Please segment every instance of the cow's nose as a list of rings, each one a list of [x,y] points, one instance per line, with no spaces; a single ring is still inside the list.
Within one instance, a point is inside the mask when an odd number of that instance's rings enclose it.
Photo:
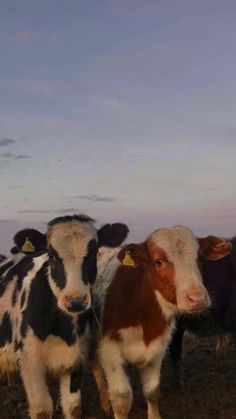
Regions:
[[[190,310],[197,310],[207,308],[209,305],[209,300],[208,295],[206,291],[194,291],[196,292],[191,292],[186,295],[186,299]]]
[[[65,297],[66,307],[68,311],[73,312],[81,312],[85,310],[87,308],[88,304],[88,300],[87,295],[82,295],[84,296],[67,296]]]

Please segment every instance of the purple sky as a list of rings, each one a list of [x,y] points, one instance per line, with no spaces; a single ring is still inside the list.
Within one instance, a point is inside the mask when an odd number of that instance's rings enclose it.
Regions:
[[[0,172],[1,192],[0,215],[0,252],[8,252],[11,236],[24,225],[38,226],[44,230],[47,221],[62,213],[85,212],[97,219],[99,223],[121,220],[128,223],[131,228],[130,240],[142,240],[151,231],[160,226],[182,224],[190,225],[198,235],[212,233],[229,236],[236,234],[236,76],[236,0],[72,0],[11,0],[0,3],[0,47],[1,51],[0,82]]]

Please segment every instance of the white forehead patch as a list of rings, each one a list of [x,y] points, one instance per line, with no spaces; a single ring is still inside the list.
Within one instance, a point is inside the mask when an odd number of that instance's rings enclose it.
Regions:
[[[166,254],[169,261],[173,263],[174,262],[183,260],[190,257],[196,258],[197,256],[199,246],[198,242],[191,229],[187,227],[183,226],[177,226],[170,228],[162,228],[151,234],[149,237],[157,246],[164,250]]]
[[[81,259],[86,255],[88,242],[92,239],[97,240],[97,236],[95,228],[89,223],[83,223],[74,221],[58,224],[57,224],[49,228],[48,235],[48,243],[58,252],[59,256],[66,260],[67,259]]]

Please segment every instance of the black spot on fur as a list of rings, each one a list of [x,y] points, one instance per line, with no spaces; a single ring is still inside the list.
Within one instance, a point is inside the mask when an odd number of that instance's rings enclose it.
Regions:
[[[7,312],[6,312],[3,317],[2,322],[0,326],[0,347],[6,346],[4,345],[7,343],[11,343],[12,341],[12,326],[9,313]]]
[[[21,328],[21,333],[24,338],[27,333],[28,327],[32,328],[35,334],[40,340],[45,341],[49,335],[57,336],[64,340],[69,346],[76,342],[76,331],[71,317],[57,307],[57,301],[50,288],[47,275],[48,267],[48,262],[45,262],[41,269],[37,273],[31,284],[27,305],[26,309],[23,314],[23,318]]]
[[[14,261],[9,261],[9,262],[4,264],[4,265],[0,267],[0,277],[12,266],[14,265]]]
[[[79,390],[81,389],[83,379],[84,371],[84,366],[81,362],[78,367],[72,370],[70,380],[70,393],[75,393]]]
[[[52,278],[56,284],[60,289],[64,288],[66,284],[66,276],[64,268],[63,261],[59,256],[55,249],[53,249],[50,245],[49,252],[49,261],[51,270],[51,274]]]
[[[116,247],[120,245],[125,239],[127,236],[129,231],[128,227],[124,224],[120,223],[116,223],[112,224],[106,224],[97,231],[98,239],[98,247],[103,246]]]
[[[89,284],[87,283],[93,284],[96,278],[97,272],[97,243],[95,239],[92,239],[89,243],[88,245],[87,254],[84,258],[82,266],[82,279],[85,284]]]
[[[23,305],[24,306],[26,295],[26,291],[25,290],[22,292],[20,306],[22,310]]]
[[[91,308],[83,312],[79,315],[79,318],[77,324],[77,332],[78,336],[80,336],[84,335],[86,326],[90,326],[91,327],[94,320],[94,316]]]
[[[65,223],[73,221],[75,221],[87,223],[94,223],[95,221],[95,220],[86,215],[80,214],[82,215],[74,215],[70,216],[58,217],[52,220],[48,223],[48,226],[51,227],[57,224]]]
[[[6,278],[7,282],[11,281],[16,275],[18,277],[16,283],[15,288],[12,295],[12,304],[14,305],[16,304],[17,296],[21,289],[22,288],[23,280],[28,273],[34,266],[33,258],[26,256],[28,257],[24,257],[7,272]]]
[[[14,346],[14,351],[17,352],[18,350],[22,351],[23,349],[23,345],[22,341],[15,341]]]

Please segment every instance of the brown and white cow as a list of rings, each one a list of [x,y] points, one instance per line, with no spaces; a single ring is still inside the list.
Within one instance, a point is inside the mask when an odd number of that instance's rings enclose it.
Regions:
[[[125,372],[125,364],[129,363],[134,365],[139,369],[144,393],[148,406],[148,419],[159,419],[158,398],[160,379],[160,368],[167,347],[171,339],[171,335],[175,325],[175,317],[177,313],[182,312],[195,313],[209,307],[210,303],[208,294],[202,282],[202,278],[198,266],[199,243],[189,228],[180,226],[171,228],[163,228],[156,231],[148,237],[146,241],[140,244],[131,244],[126,246],[119,252],[117,261],[113,258],[111,262],[111,266],[106,268],[107,277],[103,277],[103,290],[105,297],[102,325],[102,339],[99,350],[99,359],[106,377],[110,399],[114,413],[116,419],[127,419],[132,403],[132,390],[127,376]],[[97,285],[100,293],[102,287]]]

